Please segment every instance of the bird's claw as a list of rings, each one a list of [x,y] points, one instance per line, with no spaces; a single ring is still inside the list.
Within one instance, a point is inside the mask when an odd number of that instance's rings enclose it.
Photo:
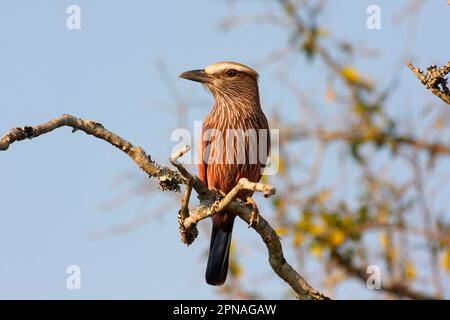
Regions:
[[[220,199],[226,196],[226,194],[222,191],[214,187],[210,187],[210,191],[212,191],[214,195],[215,199]]]
[[[256,227],[259,223],[260,219],[259,210],[257,206],[255,201],[250,197],[249,197],[245,200],[247,200],[246,205],[250,205],[251,215],[249,222],[248,228],[252,227],[255,224]]]

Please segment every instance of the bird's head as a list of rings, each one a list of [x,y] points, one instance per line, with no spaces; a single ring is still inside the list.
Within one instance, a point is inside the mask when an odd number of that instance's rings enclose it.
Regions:
[[[257,82],[258,78],[257,72],[251,68],[242,64],[234,62],[218,62],[208,66],[204,69],[187,71],[181,74],[180,77],[186,79],[202,83],[212,92],[214,96],[223,96],[249,94],[257,94],[258,90]]]

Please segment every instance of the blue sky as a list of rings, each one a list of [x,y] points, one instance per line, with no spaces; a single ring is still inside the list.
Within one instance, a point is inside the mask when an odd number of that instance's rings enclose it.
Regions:
[[[202,120],[213,100],[199,85],[177,79],[181,71],[200,68],[220,60],[233,60],[259,67],[261,97],[268,115],[277,107],[293,117],[299,116],[295,100],[277,83],[281,67],[277,63],[267,66],[259,64],[271,52],[285,46],[290,35],[286,30],[265,24],[248,24],[226,31],[219,27],[219,22],[231,16],[244,16],[267,12],[280,13],[278,4],[267,1],[163,1],[22,1],[0,0],[0,135],[16,126],[41,123],[64,113],[101,122],[104,126],[145,149],[157,160],[166,163],[174,143],[169,140],[172,130],[178,127],[173,97],[161,77],[157,65],[162,61],[166,67],[168,79],[187,103],[186,127],[192,128],[194,120]],[[204,283],[205,255],[209,240],[204,231],[191,247],[184,246],[179,239],[176,221],[177,208],[172,197],[154,191],[129,197],[111,208],[106,205],[133,188],[154,188],[155,183],[144,176],[126,156],[106,143],[80,133],[72,134],[68,128],[63,128],[34,140],[17,143],[0,156],[0,298],[154,298],[218,298],[217,291]],[[401,64],[403,53],[413,57],[421,66],[447,63],[450,43],[433,37],[435,30],[447,30],[450,23],[448,7],[444,1],[426,5],[414,22],[395,23],[393,17],[408,1],[375,1],[382,10],[382,30],[372,32],[366,28],[366,7],[374,1],[341,1],[333,0],[321,21],[334,35],[380,51],[380,57],[360,60],[355,65],[366,74],[386,85],[396,73],[402,78],[399,87],[414,95],[404,103],[404,96],[396,95],[392,99],[393,112],[409,112],[434,99]],[[257,235],[238,222],[234,235],[244,242],[241,261],[245,267],[246,284],[259,283],[267,298],[280,298],[287,292],[284,283],[273,275],[266,261],[265,250]],[[320,93],[311,99],[323,103],[324,74],[316,70],[324,70],[320,63],[309,64],[298,54],[291,58],[290,77],[306,90]],[[152,214],[152,220],[131,232],[94,241],[90,235]],[[66,267],[72,264],[81,266],[82,290],[66,289]],[[71,3],[81,7],[81,30],[66,29],[66,9]],[[345,298],[351,294],[351,284],[338,297]],[[203,221],[200,230],[209,229],[209,221]],[[316,275],[310,280],[318,287],[320,277]],[[405,36],[410,30],[415,32],[412,40]],[[409,29],[411,23],[417,24],[415,29]]]

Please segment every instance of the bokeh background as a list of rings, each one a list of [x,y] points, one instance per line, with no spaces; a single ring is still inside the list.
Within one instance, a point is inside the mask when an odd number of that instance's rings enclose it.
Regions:
[[[220,60],[231,60],[250,65],[259,71],[261,100],[272,127],[281,129],[279,175],[265,179],[278,187],[278,197],[269,200],[256,196],[262,213],[280,233],[288,261],[315,287],[337,299],[415,298],[412,294],[440,298],[450,298],[450,215],[447,202],[450,196],[449,149],[438,150],[432,146],[450,146],[450,108],[424,88],[405,65],[406,60],[424,68],[432,64],[443,65],[449,60],[450,44],[444,33],[450,26],[450,7],[446,1],[364,1],[181,1],[82,1],[22,1],[0,0],[0,135],[14,127],[40,123],[65,113],[101,122],[106,128],[143,147],[154,159],[165,164],[176,142],[169,139],[174,128],[192,129],[194,121],[203,120],[213,103],[211,95],[196,84],[177,79],[182,71],[200,68]],[[34,140],[16,143],[0,155],[0,298],[75,299],[139,299],[294,298],[293,293],[270,269],[265,248],[258,235],[239,220],[235,225],[231,274],[224,288],[209,287],[204,281],[210,222],[201,221],[199,238],[188,248],[179,239],[177,221],[179,195],[162,193],[125,155],[104,142],[64,127]],[[384,290],[370,290],[356,271],[375,264],[381,268]],[[68,30],[66,8],[74,3],[81,8],[81,30]],[[68,265],[81,266],[81,290],[68,290],[66,284]],[[381,30],[368,30],[366,7],[374,4],[381,8]]]

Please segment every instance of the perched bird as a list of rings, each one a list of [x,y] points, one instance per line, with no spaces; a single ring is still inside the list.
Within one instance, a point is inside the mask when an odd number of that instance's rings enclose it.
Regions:
[[[250,181],[256,182],[260,180],[270,149],[270,139],[268,122],[261,108],[258,87],[258,75],[256,71],[242,64],[234,62],[218,62],[203,69],[184,72],[179,77],[201,83],[213,93],[215,101],[212,109],[203,122],[201,146],[199,150],[199,177],[208,188],[225,194],[235,187],[241,178],[246,178]],[[227,276],[230,245],[233,226],[236,214],[227,210],[212,217],[212,229],[210,249],[205,278],[207,283],[211,285],[222,285],[225,281]],[[258,220],[258,213],[256,205],[251,197],[253,192],[247,191],[241,191],[236,197],[250,205],[252,209],[252,218],[250,224]]]

